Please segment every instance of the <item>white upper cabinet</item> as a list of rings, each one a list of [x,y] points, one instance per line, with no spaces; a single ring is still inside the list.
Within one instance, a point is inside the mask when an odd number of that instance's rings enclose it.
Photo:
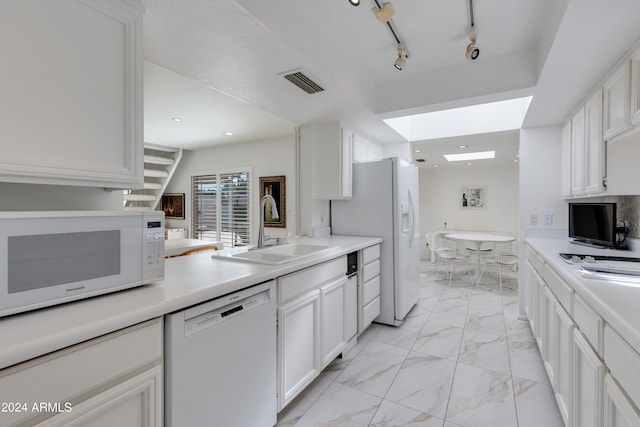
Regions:
[[[637,47],[632,53],[630,57],[631,63],[631,121],[632,125],[637,125],[640,121],[640,47]]]
[[[571,192],[573,196],[579,196],[585,194],[585,179],[584,181],[585,171],[584,163],[585,155],[585,110],[583,106],[571,119]]]
[[[604,171],[604,140],[602,136],[602,91],[598,90],[585,104],[585,117],[584,166],[585,170],[583,178],[584,180],[584,192],[587,194],[594,194],[604,191],[603,181]]]
[[[353,140],[353,133],[350,129],[339,122],[330,122],[326,123],[312,123],[301,126],[301,144],[311,148],[310,164],[312,165],[312,179],[313,199],[328,200],[350,199],[352,194],[352,186]]]
[[[4,147],[0,165],[0,181],[123,188],[141,187],[143,180],[142,54],[142,24],[143,6],[140,0],[23,0],[4,3],[0,20],[0,49],[3,53],[1,72],[0,135]]]
[[[571,177],[572,171],[571,166],[572,162],[571,155],[572,154],[571,147],[571,135],[572,123],[570,119],[565,124],[562,131],[562,181],[561,186],[562,196],[566,198],[572,196],[571,187]]]
[[[629,129],[630,125],[630,60],[626,60],[603,82],[603,97],[604,101],[603,106],[603,136],[606,141],[616,136]]]

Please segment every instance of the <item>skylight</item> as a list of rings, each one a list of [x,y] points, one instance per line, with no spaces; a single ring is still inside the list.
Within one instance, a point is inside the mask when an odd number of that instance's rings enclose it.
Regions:
[[[495,158],[495,151],[486,151],[482,152],[475,152],[455,154],[445,154],[444,156],[449,162],[456,161],[464,161],[473,160],[488,159]]]
[[[509,130],[520,129],[532,97],[523,97],[509,100],[420,114],[387,119],[383,121],[410,142],[432,139],[504,131]]]

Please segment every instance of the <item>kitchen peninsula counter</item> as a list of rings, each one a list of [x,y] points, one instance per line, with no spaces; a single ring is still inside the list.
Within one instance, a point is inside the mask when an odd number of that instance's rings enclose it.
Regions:
[[[198,253],[188,256],[167,259],[165,265],[165,279],[152,284],[46,308],[0,318],[0,369],[154,318],[260,283],[312,266],[379,243],[383,239],[371,237],[329,236],[320,238],[301,238],[290,243],[300,243],[330,246],[331,248],[303,258],[276,266],[229,260],[219,257],[212,258],[211,253]]]

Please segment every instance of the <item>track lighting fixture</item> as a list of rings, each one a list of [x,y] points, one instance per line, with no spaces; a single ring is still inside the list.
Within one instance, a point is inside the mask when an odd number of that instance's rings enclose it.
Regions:
[[[360,0],[348,0],[349,3],[354,6],[359,6],[360,2]]]
[[[475,60],[479,57],[480,51],[480,50],[476,45],[476,37],[475,30],[472,29],[470,33],[470,43],[467,45],[465,55],[467,59],[471,60]]]
[[[398,43],[398,56],[395,62],[394,63],[394,67],[399,70],[402,70],[406,64],[406,60],[408,57],[406,48],[403,43]]]
[[[468,34],[470,41],[466,48],[465,53],[466,58],[470,60],[475,60],[479,57],[480,49],[476,46],[477,34],[475,27],[473,0],[468,0],[469,16],[469,21]]]

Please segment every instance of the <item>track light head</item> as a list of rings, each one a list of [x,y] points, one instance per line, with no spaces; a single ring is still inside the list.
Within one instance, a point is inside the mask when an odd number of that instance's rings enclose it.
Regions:
[[[480,51],[480,49],[476,46],[475,41],[476,40],[472,40],[467,46],[465,55],[467,59],[471,60],[475,60],[479,57]]]
[[[465,55],[467,59],[471,60],[475,60],[479,57],[480,51],[476,44],[477,36],[477,32],[475,27],[473,24],[469,26],[467,31],[470,41],[466,48]]]
[[[403,43],[399,43],[398,46],[398,56],[394,63],[394,67],[399,70],[402,70],[406,64],[406,60],[408,56],[407,50]]]

